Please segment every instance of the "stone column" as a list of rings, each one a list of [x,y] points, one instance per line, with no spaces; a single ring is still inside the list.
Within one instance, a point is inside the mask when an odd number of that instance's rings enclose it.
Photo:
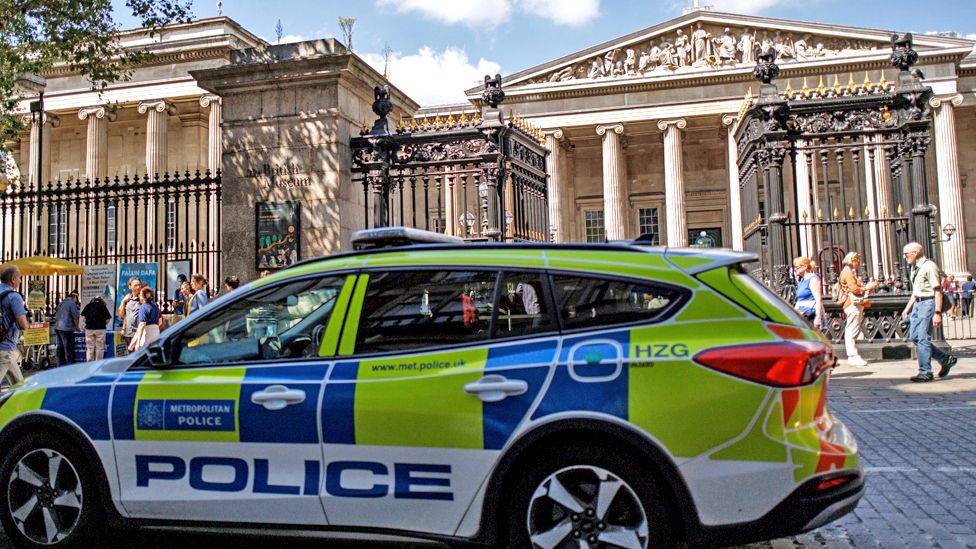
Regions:
[[[607,240],[621,240],[625,238],[626,222],[626,192],[625,185],[626,169],[620,137],[624,130],[622,123],[612,125],[600,125],[596,127],[596,133],[603,138],[603,179],[605,223],[606,236]]]
[[[732,114],[727,114],[722,116],[722,124],[727,128],[727,155],[729,186],[729,204],[731,224],[731,240],[733,249],[742,251],[744,248],[742,211],[741,204],[741,193],[739,176],[737,164],[738,160],[737,147],[734,134],[738,117]]]
[[[561,169],[564,155],[562,142],[564,134],[562,129],[556,129],[546,133],[546,146],[549,150],[548,163],[549,177],[547,187],[549,238],[554,242],[565,242],[567,235],[567,231],[562,214],[561,199],[561,191],[566,182]]]
[[[161,177],[167,170],[167,154],[168,116],[176,113],[175,107],[170,103],[164,100],[159,100],[140,103],[138,107],[138,113],[147,114],[146,151],[146,172],[150,179],[157,175]]]
[[[896,215],[896,206],[892,207],[890,172],[887,155],[884,148],[884,137],[878,134],[871,143],[873,153],[873,164],[870,168],[873,172],[873,181],[877,197],[876,206],[876,213],[879,218],[884,218]],[[893,250],[894,242],[890,224],[883,222],[878,224],[879,242],[879,254],[881,258],[882,270],[885,275],[894,275],[894,264],[895,258],[891,254],[901,254],[901,249]]]
[[[687,225],[685,203],[683,173],[683,162],[681,140],[681,130],[687,126],[686,120],[682,119],[658,121],[658,128],[664,132],[665,195],[667,228],[667,245],[671,247],[683,247],[688,245]]]
[[[940,223],[942,227],[949,223],[955,226],[956,232],[948,241],[942,242],[942,266],[945,272],[959,276],[969,274],[966,265],[966,234],[962,209],[963,201],[958,162],[957,141],[954,117],[954,108],[962,105],[963,99],[961,93],[945,97],[934,97],[929,100],[929,104],[934,110],[934,127],[937,165]],[[942,239],[941,227],[936,233]]]
[[[221,168],[222,151],[223,151],[221,136],[222,106],[222,101],[220,96],[208,94],[200,97],[199,103],[202,108],[209,108],[208,127],[208,168],[213,175]]]
[[[107,122],[114,121],[116,117],[115,113],[103,106],[95,106],[80,109],[78,115],[80,120],[87,121],[86,158],[85,169],[85,178],[92,182],[96,179],[102,179],[106,176],[107,164]]]
[[[809,154],[805,149],[808,143],[804,140],[797,140],[796,145],[796,150],[794,166],[795,182],[794,180],[797,208],[796,217],[799,224],[816,222],[816,213],[814,209],[811,193],[810,176],[811,166],[808,162]],[[800,237],[800,255],[816,260],[816,244],[814,238],[812,225],[805,225],[800,227],[799,233]]]

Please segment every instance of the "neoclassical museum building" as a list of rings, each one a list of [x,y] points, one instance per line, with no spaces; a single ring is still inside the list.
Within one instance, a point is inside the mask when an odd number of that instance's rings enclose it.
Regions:
[[[889,62],[892,31],[748,16],[699,10],[502,77],[505,113],[535,134],[548,150],[548,235],[556,241],[598,241],[635,238],[644,233],[666,245],[706,244],[742,249],[743,231],[756,219],[742,219],[734,132],[745,101],[759,92],[753,73],[756,46],[775,49],[781,73],[775,81],[785,98],[879,91],[893,86],[898,74]],[[254,206],[263,201],[301,202],[302,257],[348,248],[350,233],[363,225],[362,185],[353,182],[350,141],[372,122],[373,86],[385,84],[383,76],[333,38],[274,47],[227,18],[219,17],[168,27],[152,38],[139,29],[122,35],[125,46],[148,47],[158,55],[151,65],[137,68],[131,81],[116,83],[100,94],[93,93],[79,75],[57,69],[46,75],[44,138],[38,139],[36,125],[18,141],[6,143],[8,177],[18,181],[93,180],[125,175],[223,170],[220,236],[225,272],[256,276]],[[945,271],[967,273],[976,263],[976,62],[972,40],[916,34],[914,43],[924,83],[932,88],[932,142],[926,153],[927,179],[939,227],[954,225],[956,234],[940,244]],[[864,161],[857,169],[850,163],[831,165],[826,178],[814,172],[812,181],[827,180],[835,212],[825,211],[824,198],[791,175],[785,178],[786,200],[797,218],[860,216],[850,197],[865,196],[863,216],[882,216],[910,208],[877,191],[888,172]],[[478,116],[483,108],[482,86],[467,90],[468,103],[424,108],[391,85],[394,123],[405,118],[407,128]],[[159,229],[158,235],[181,236],[183,221]],[[12,231],[5,225],[4,249],[16,248]],[[61,228],[45,220],[43,242]],[[458,223],[448,222],[438,228],[457,233]],[[868,137],[863,151],[884,145]],[[170,223],[169,214],[160,209],[158,224]],[[42,150],[39,175],[35,155]],[[88,215],[106,221],[98,210]]]

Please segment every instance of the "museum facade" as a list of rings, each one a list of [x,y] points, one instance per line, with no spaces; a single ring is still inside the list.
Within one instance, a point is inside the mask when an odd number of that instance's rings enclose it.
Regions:
[[[734,135],[741,112],[759,88],[753,73],[756,47],[775,50],[781,73],[775,82],[786,99],[862,93],[890,89],[898,73],[889,63],[892,31],[783,20],[700,10],[503,77],[505,115],[539,136],[549,150],[547,191],[550,238],[559,241],[601,241],[645,236],[667,246],[710,245],[739,248],[750,224],[763,222],[763,204],[756,219],[743,219]],[[222,169],[222,248],[226,272],[255,276],[255,205],[269,201],[302,203],[299,222],[303,231],[301,257],[346,249],[351,231],[363,225],[364,192],[354,180],[349,142],[376,118],[370,110],[373,86],[384,84],[384,77],[333,39],[271,46],[225,17],[171,26],[153,38],[134,30],[123,35],[124,45],[151,47],[158,55],[154,64],[136,69],[133,78],[95,95],[78,75],[55,71],[47,77],[45,130],[40,140],[36,125],[18,141],[6,143],[8,177],[23,184],[60,179],[90,180],[121,175]],[[953,226],[957,232],[940,244],[945,271],[963,273],[976,263],[976,191],[968,185],[976,176],[976,63],[972,41],[952,37],[917,35],[914,42],[925,84],[931,87],[932,143],[926,154],[926,171],[938,227]],[[809,162],[811,173],[785,175],[786,199],[796,219],[876,219],[908,208],[883,192],[887,172],[881,165]],[[406,116],[405,130],[480,115],[484,109],[481,86],[467,91],[468,103],[424,108],[391,85],[394,121]],[[886,144],[868,136],[862,150],[882,151]],[[16,248],[10,227],[5,225],[4,249]],[[436,227],[457,234],[460,224],[451,220]],[[44,231],[58,231],[58,224],[44,222]],[[444,186],[442,200],[457,202]],[[163,211],[149,222],[165,224]],[[464,207],[453,203],[452,218]]]

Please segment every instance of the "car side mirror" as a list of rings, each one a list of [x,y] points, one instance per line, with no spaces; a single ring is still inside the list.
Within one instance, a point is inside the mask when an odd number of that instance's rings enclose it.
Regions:
[[[158,368],[166,368],[172,365],[170,354],[168,351],[168,345],[164,345],[162,340],[155,340],[147,346],[148,360],[151,366]]]

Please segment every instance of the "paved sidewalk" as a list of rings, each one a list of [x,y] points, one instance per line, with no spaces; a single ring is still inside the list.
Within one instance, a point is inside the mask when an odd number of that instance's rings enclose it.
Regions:
[[[828,408],[853,431],[859,442],[867,483],[866,493],[855,512],[818,530],[799,536],[748,546],[752,548],[820,547],[919,548],[976,548],[976,358],[971,357],[972,345],[960,351],[961,360],[947,379],[917,385],[907,379],[916,373],[917,365],[914,361],[874,362],[863,368],[849,367],[842,361],[833,373],[828,394]]]

